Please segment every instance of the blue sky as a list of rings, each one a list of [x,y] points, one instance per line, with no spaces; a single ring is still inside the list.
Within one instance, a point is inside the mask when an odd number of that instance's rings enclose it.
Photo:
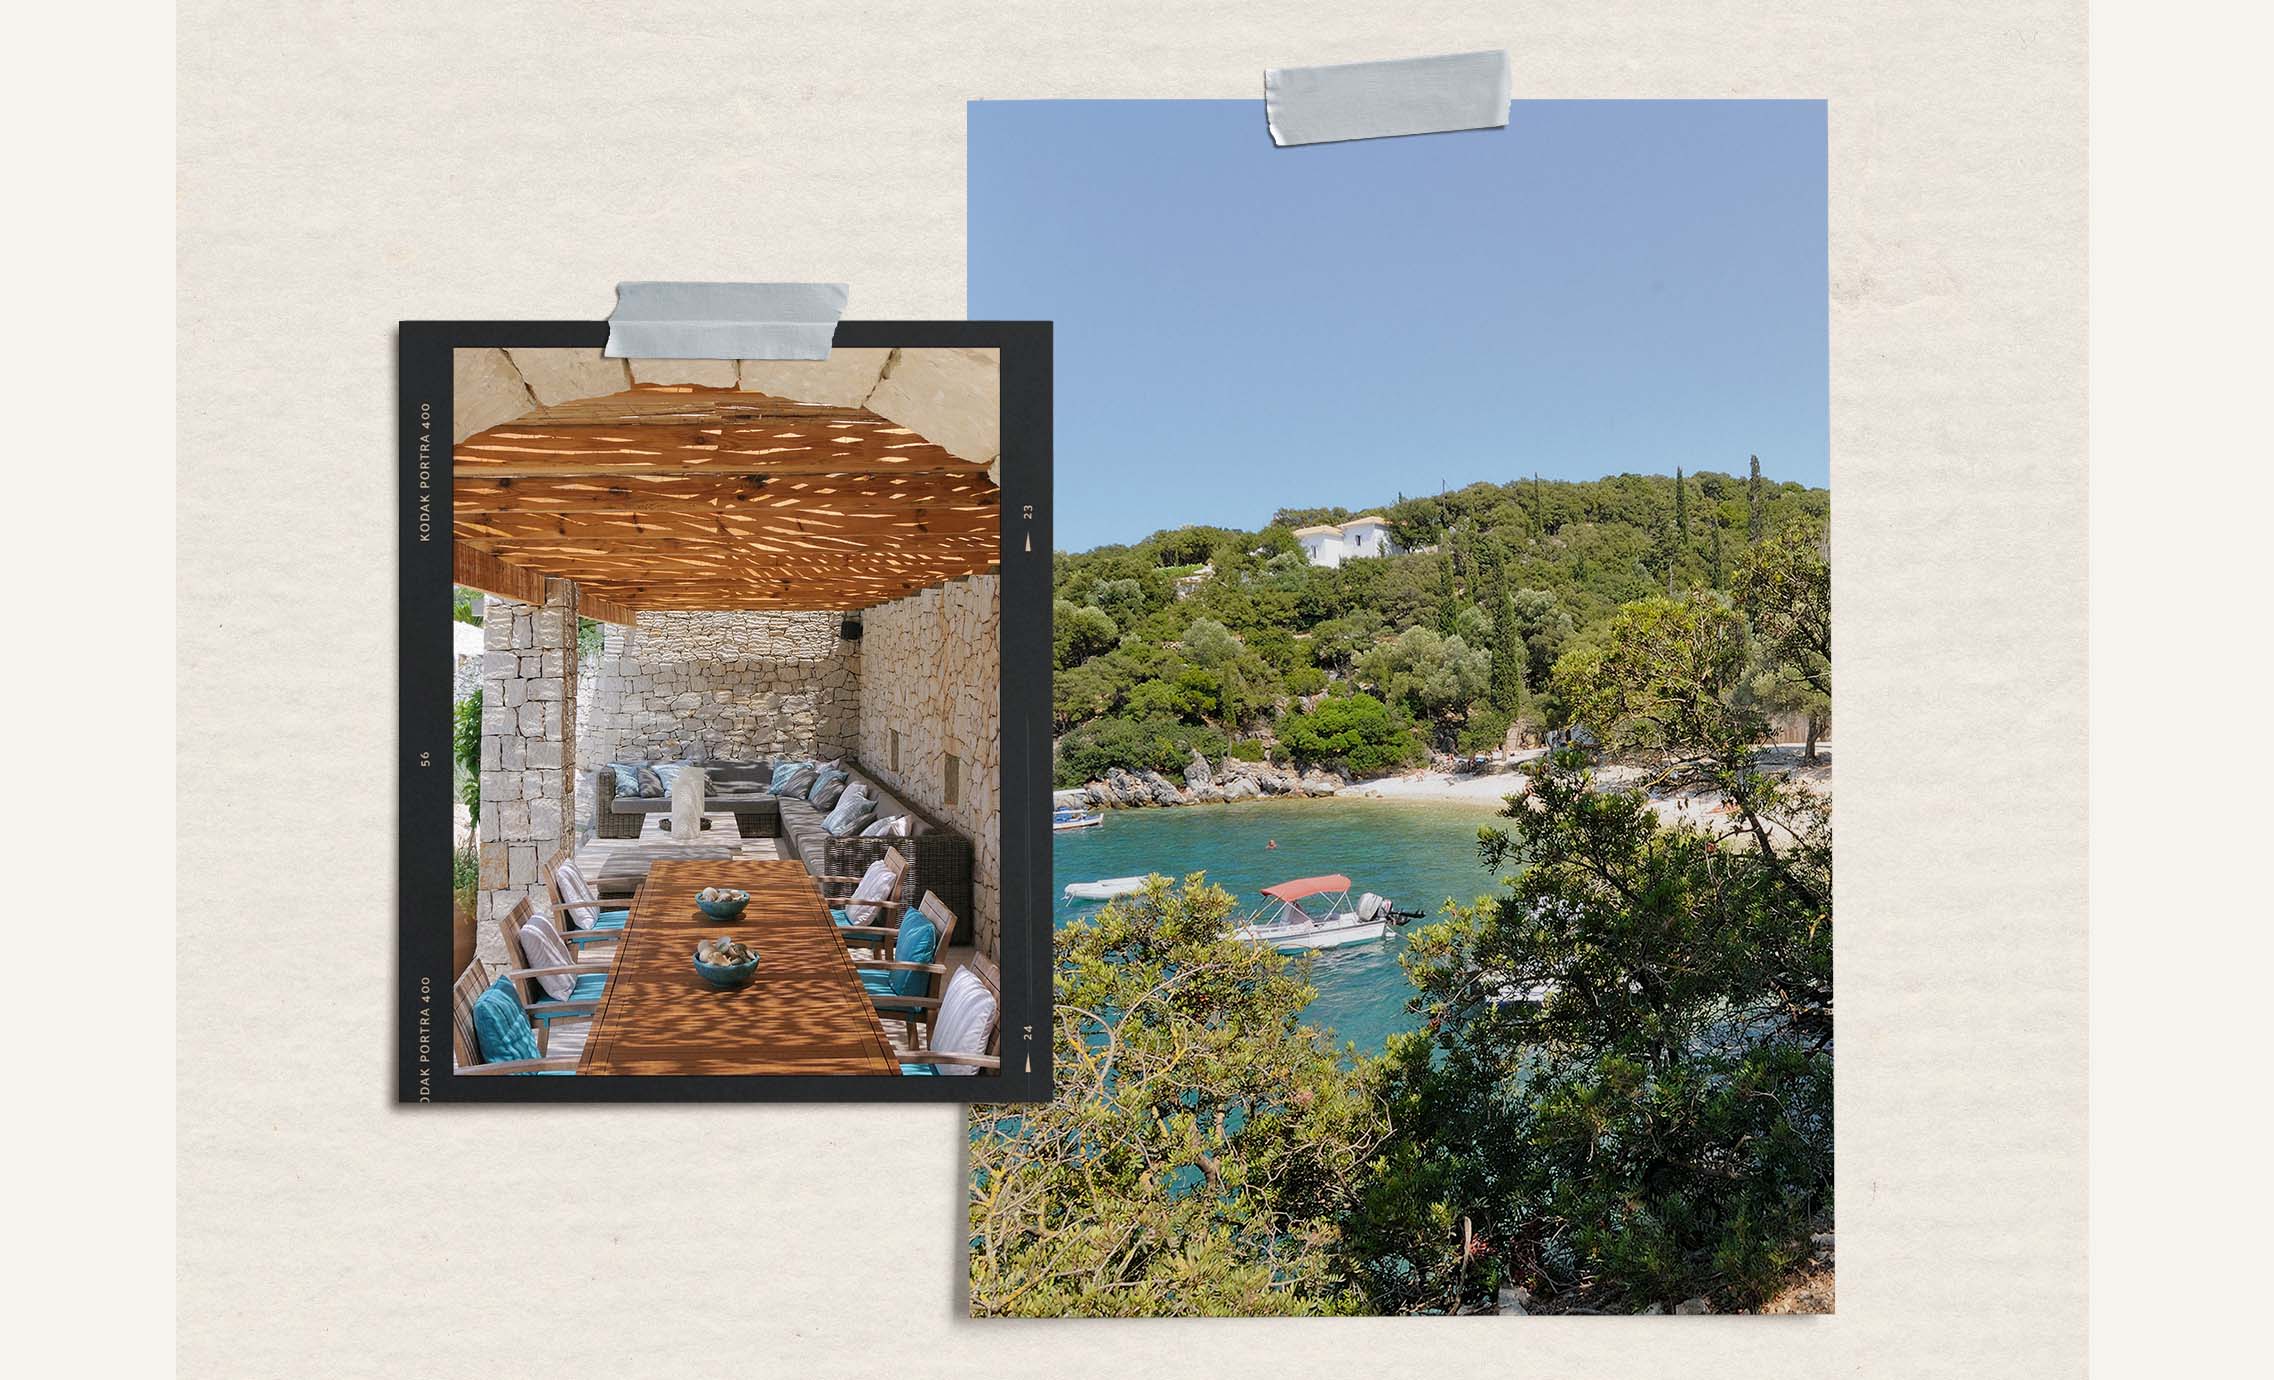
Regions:
[[[1517,101],[1507,129],[1282,149],[1269,143],[1261,101],[973,102],[969,107],[969,317],[1056,321],[1057,546],[1075,551],[1193,522],[1255,528],[1278,506],[1368,505],[1483,480],[1744,468],[1753,453],[1771,478],[1828,483],[1826,128],[1822,102]]]

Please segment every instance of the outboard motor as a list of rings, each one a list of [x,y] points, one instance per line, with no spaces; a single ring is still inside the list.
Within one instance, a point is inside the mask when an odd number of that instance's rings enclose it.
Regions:
[[[1357,912],[1360,919],[1366,922],[1372,922],[1383,917],[1383,913],[1388,909],[1388,902],[1377,893],[1367,892],[1362,894],[1358,901]]]

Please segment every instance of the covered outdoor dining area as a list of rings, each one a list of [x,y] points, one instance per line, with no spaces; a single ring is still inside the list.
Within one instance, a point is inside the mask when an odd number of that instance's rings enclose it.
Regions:
[[[964,349],[843,351],[816,363],[610,361],[594,350],[457,350],[452,490],[453,578],[478,609],[483,653],[470,697],[479,722],[478,802],[464,825],[477,870],[452,996],[457,1075],[983,1077],[998,1071],[998,543],[995,352]]]

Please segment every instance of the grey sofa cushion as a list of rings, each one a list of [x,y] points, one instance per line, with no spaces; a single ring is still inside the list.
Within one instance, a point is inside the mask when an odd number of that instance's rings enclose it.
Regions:
[[[708,776],[714,793],[767,794],[771,778],[771,765],[765,762],[722,762],[713,764],[708,769]]]

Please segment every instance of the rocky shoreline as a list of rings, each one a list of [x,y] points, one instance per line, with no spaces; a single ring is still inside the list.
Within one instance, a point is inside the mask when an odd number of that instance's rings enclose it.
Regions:
[[[1348,778],[1316,768],[1304,774],[1265,763],[1227,758],[1213,768],[1196,749],[1184,771],[1182,785],[1158,771],[1132,772],[1118,767],[1083,787],[1055,792],[1057,803],[1092,809],[1125,809],[1229,802],[1270,797],[1314,797],[1335,795],[1351,783]]]

